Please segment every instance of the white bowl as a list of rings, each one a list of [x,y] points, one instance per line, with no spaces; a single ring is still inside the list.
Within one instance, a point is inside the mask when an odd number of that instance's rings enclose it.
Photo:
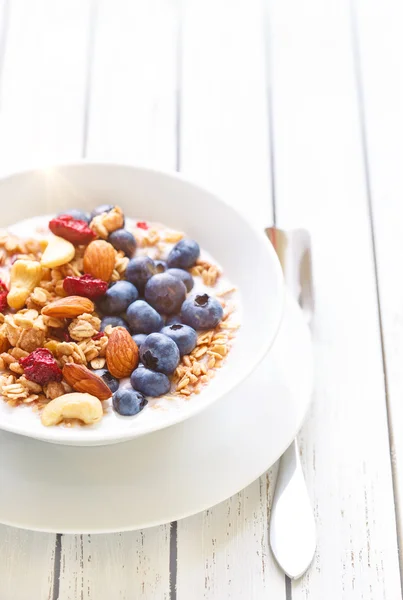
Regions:
[[[24,172],[0,180],[0,227],[5,227],[23,219],[75,207],[89,210],[98,204],[119,204],[127,216],[147,221],[157,221],[184,232],[194,239],[218,261],[229,280],[238,287],[242,306],[242,322],[233,347],[225,364],[201,393],[166,410],[157,410],[147,407],[136,417],[121,417],[110,410],[98,425],[87,427],[43,427],[37,413],[25,406],[13,408],[0,401],[0,429],[50,442],[75,445],[100,445],[124,441],[175,424],[196,414],[226,394],[250,374],[270,349],[280,325],[284,304],[284,288],[281,269],[274,250],[263,232],[255,230],[238,212],[211,193],[178,175],[129,166],[84,162]],[[253,410],[253,398],[245,398],[245,410]]]

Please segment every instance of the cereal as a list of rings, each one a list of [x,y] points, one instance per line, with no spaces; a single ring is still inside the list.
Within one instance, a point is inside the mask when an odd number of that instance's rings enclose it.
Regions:
[[[8,405],[31,404],[33,409],[42,413],[49,404],[74,392],[63,376],[70,368],[62,369],[69,364],[94,370],[107,369],[107,351],[109,343],[109,363],[115,358],[112,346],[118,330],[110,324],[100,333],[101,320],[96,308],[104,305],[98,302],[110,284],[124,279],[132,253],[114,248],[108,240],[111,233],[126,226],[136,239],[137,246],[134,257],[147,257],[153,260],[167,261],[172,248],[182,240],[176,249],[180,254],[190,244],[199,248],[196,243],[185,238],[184,233],[143,221],[130,225],[118,206],[103,206],[95,210],[89,226],[70,217],[52,219],[50,228],[57,235],[48,237],[47,227],[38,228],[38,232],[46,237],[41,240],[23,240],[4,231],[0,236],[0,266],[15,273],[11,297],[12,312],[5,304],[0,314],[0,392]],[[191,352],[182,356],[173,374],[169,375],[170,389],[163,397],[166,401],[186,401],[203,390],[226,360],[238,326],[233,317],[235,305],[230,301],[236,289],[223,279],[221,270],[212,260],[192,255],[189,270],[195,281],[194,291],[201,294],[215,296],[223,308],[222,320],[217,327],[198,332],[196,345]],[[24,367],[38,351],[45,354],[45,375],[47,361],[54,366],[55,380],[43,379],[31,380],[30,367]],[[77,424],[77,415],[70,416],[70,404],[61,418],[67,427]],[[150,403],[167,411],[168,404]],[[89,403],[86,408],[98,410],[98,405]],[[140,283],[139,293],[142,297],[144,284]],[[94,420],[90,417],[88,424],[98,420],[98,412]],[[124,372],[116,368],[112,374],[119,374]],[[114,314],[124,314],[125,310],[117,310]],[[128,343],[132,338],[125,332]],[[199,323],[208,326],[209,320]]]

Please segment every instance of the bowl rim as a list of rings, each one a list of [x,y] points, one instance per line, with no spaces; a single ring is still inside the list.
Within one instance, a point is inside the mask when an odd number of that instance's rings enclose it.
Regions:
[[[103,432],[90,438],[82,438],[74,435],[70,438],[62,438],[57,434],[58,428],[49,428],[43,427],[43,433],[32,432],[15,424],[6,424],[0,421],[0,429],[9,432],[45,442],[76,446],[93,446],[124,442],[167,428],[194,417],[210,407],[222,397],[229,393],[255,370],[269,352],[277,337],[283,319],[285,307],[286,289],[281,266],[275,251],[263,228],[260,230],[249,218],[234,207],[223,197],[213,190],[201,183],[195,178],[190,178],[180,172],[155,168],[140,164],[135,164],[105,160],[89,160],[83,158],[74,160],[53,163],[37,164],[11,171],[0,176],[0,184],[24,176],[33,175],[42,171],[64,169],[93,167],[98,168],[120,168],[138,171],[179,181],[203,193],[207,193],[246,223],[265,248],[273,263],[275,275],[279,286],[279,305],[276,325],[273,329],[273,335],[267,338],[266,343],[261,345],[261,350],[247,368],[241,371],[239,376],[229,381],[221,393],[213,394],[209,400],[202,403],[194,403],[191,411],[184,411],[172,412],[172,417],[164,423],[151,424],[139,431],[124,430],[120,436],[114,432]],[[74,434],[74,427],[69,430]]]

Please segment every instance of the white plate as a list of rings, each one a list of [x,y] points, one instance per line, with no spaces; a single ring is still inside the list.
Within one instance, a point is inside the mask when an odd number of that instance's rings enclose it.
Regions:
[[[310,401],[313,375],[310,333],[296,304],[288,296],[284,319],[271,353],[248,379],[209,409],[185,422],[123,444],[86,448],[53,445],[0,431],[0,522],[28,529],[68,533],[102,533],[138,529],[179,519],[203,510],[229,497],[252,482],[276,461],[300,429]]]
[[[232,389],[248,376],[270,349],[281,321],[284,302],[284,288],[280,265],[272,246],[263,232],[255,229],[234,209],[206,190],[193,184],[176,174],[167,174],[149,169],[107,164],[81,163],[20,173],[0,181],[0,202],[9,208],[1,214],[0,227],[7,226],[24,218],[58,212],[72,207],[90,209],[100,204],[115,203],[120,205],[127,216],[143,220],[161,222],[174,229],[183,231],[198,242],[222,267],[226,276],[238,289],[242,307],[242,324],[225,366],[197,397],[182,402],[166,411],[154,410],[149,406],[135,417],[120,417],[110,410],[100,423],[91,427],[43,427],[37,413],[26,407],[10,408],[6,403],[0,402],[0,429],[60,444],[87,445],[107,444],[127,440],[175,424],[200,412]]]

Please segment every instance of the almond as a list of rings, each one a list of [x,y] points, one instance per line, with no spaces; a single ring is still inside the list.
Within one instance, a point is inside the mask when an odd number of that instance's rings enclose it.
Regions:
[[[57,318],[73,318],[85,313],[92,313],[94,310],[94,305],[92,301],[87,298],[79,296],[69,296],[67,297],[58,299],[50,303],[41,310],[42,314],[46,316]]]
[[[75,390],[82,393],[88,393],[97,397],[100,401],[105,400],[111,397],[112,393],[110,389],[101,377],[89,370],[87,367],[73,363],[67,363],[63,368],[63,376],[66,382]]]
[[[129,376],[138,365],[139,361],[139,353],[137,345],[132,338],[128,331],[122,327],[117,327],[113,329],[109,339],[106,351],[107,367],[111,374],[116,378],[120,379]]]
[[[111,244],[103,240],[95,240],[89,244],[84,253],[84,271],[96,278],[106,281],[110,280],[114,269],[116,252]]]

